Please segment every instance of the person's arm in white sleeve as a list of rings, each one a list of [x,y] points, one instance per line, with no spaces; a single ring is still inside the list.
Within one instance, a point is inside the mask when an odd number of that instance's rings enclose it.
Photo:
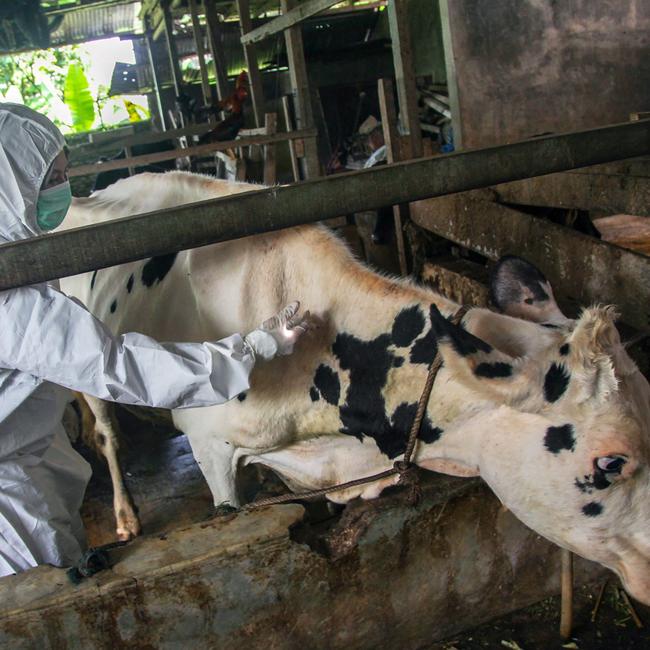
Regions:
[[[46,284],[12,290],[0,294],[0,366],[23,371],[48,381],[107,400],[172,409],[212,405],[225,402],[249,388],[249,376],[255,362],[255,345],[247,343],[238,333],[214,343],[160,343],[144,335],[131,333],[116,337],[79,303]]]

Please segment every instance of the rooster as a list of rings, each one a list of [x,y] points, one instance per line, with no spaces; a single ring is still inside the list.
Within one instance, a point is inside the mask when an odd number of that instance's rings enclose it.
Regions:
[[[249,95],[248,82],[248,76],[246,71],[242,71],[236,79],[234,92],[227,97],[217,102],[216,105],[209,108],[210,112],[215,115],[222,111],[226,113],[226,117],[220,122],[216,124],[214,128],[201,136],[199,140],[200,144],[231,140],[235,139],[239,131],[244,126],[244,119],[243,110],[244,104]]]

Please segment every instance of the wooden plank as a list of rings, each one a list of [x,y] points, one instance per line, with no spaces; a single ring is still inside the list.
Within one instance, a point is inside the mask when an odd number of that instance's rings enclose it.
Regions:
[[[650,143],[650,121],[646,120],[579,132],[524,141],[498,147],[467,151],[316,179],[307,182],[249,192],[131,217],[0,245],[0,290],[41,282],[148,257],[313,222],[349,213],[470,190],[578,166],[585,166],[647,154]],[[297,132],[267,137],[276,141],[304,135]],[[647,262],[647,258],[624,252]],[[241,142],[235,141],[228,146],[240,146]]]
[[[416,224],[493,260],[505,254],[518,254],[542,268],[558,293],[579,304],[608,303],[617,305],[625,322],[642,330],[647,330],[650,319],[650,258],[618,247],[540,218],[533,217],[480,197],[491,196],[488,191],[415,202],[411,206],[411,218]]]
[[[342,0],[306,0],[289,11],[251,31],[242,36],[241,41],[243,45],[259,42],[290,27],[299,23],[311,16],[315,15],[324,10],[340,2]]]
[[[593,220],[594,225],[600,233],[603,240],[624,248],[626,248],[650,256],[650,218],[624,214],[619,214]]]
[[[215,69],[215,81],[218,99],[223,101],[228,95],[227,67],[222,40],[222,32],[221,23],[217,12],[215,0],[204,0],[205,13],[209,40],[209,45]]]
[[[548,207],[575,208],[600,212],[606,214],[617,214],[621,213],[645,216],[650,216],[650,178],[634,176],[596,174],[585,172],[567,172],[500,185],[494,188],[500,201],[507,203]]]
[[[488,308],[490,302],[489,275],[486,268],[468,260],[446,257],[440,258],[436,257],[433,261],[425,262],[422,268],[420,279],[428,284],[436,291],[447,298],[463,305]]]
[[[249,44],[244,46],[244,51],[247,67],[251,97],[255,118],[256,124],[259,128],[263,126],[265,110],[264,109],[265,103],[263,93],[263,87],[260,73],[257,61],[257,51],[254,44]],[[251,18],[249,0],[236,0],[237,9],[239,16],[240,28],[242,36],[252,30],[252,22]]]
[[[388,165],[401,160],[400,142],[396,127],[397,119],[395,108],[393,82],[389,79],[379,79],[378,84],[378,94],[382,127],[386,148]],[[409,217],[408,203],[393,206],[394,221],[397,250],[401,274],[405,276],[408,274],[408,267],[404,237],[404,226]]]
[[[69,170],[69,176],[74,177],[106,171],[125,168],[142,166],[162,161],[194,156],[199,156],[217,151],[222,151],[235,147],[276,143],[298,138],[313,137],[313,130],[305,130],[289,133],[281,133],[271,136],[259,136],[228,141],[210,143],[177,150],[165,151],[149,154],[73,167]]]
[[[276,144],[267,144],[264,148],[264,164],[263,181],[265,185],[269,186],[277,184],[277,171],[276,156],[275,152]],[[267,113],[265,116],[265,126],[267,135],[275,135],[277,132],[277,113]]]
[[[200,68],[201,85],[204,102],[206,106],[212,105],[212,93],[205,58],[205,50],[203,36],[203,31],[200,22],[196,0],[188,0],[188,4],[190,12],[192,27],[192,33]]]
[[[410,157],[417,158],[422,156],[422,138],[420,128],[413,56],[408,19],[408,4],[406,0],[389,0],[387,7],[398,96],[401,124],[409,133],[411,151]]]
[[[298,182],[300,179],[300,173],[298,159],[296,149],[296,141],[290,139],[288,142],[291,164],[294,182]],[[285,94],[282,98],[282,105],[286,132],[294,131],[290,113],[289,99]]]
[[[306,129],[314,127],[314,117],[306,65],[301,28],[298,24],[284,30],[290,76],[294,102],[294,110],[296,121],[297,129]],[[305,140],[305,156],[303,160],[303,172],[304,178],[309,179],[320,175],[320,166],[316,139]],[[281,8],[283,13],[287,13],[293,8],[294,0],[281,0]]]

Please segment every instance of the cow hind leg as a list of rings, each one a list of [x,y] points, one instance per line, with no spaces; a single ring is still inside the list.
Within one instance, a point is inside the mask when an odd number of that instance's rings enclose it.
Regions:
[[[126,541],[138,536],[141,532],[141,525],[131,496],[125,483],[121,466],[118,457],[119,444],[118,440],[119,428],[114,413],[113,405],[91,396],[76,394],[82,417],[82,436],[87,445],[93,448],[104,457],[108,465],[113,491],[113,504],[116,521],[116,533],[119,540]]]

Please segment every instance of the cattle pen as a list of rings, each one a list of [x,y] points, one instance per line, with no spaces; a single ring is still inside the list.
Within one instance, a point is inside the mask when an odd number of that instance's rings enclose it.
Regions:
[[[516,254],[539,266],[553,286],[558,304],[572,319],[588,304],[616,304],[621,334],[643,375],[650,373],[650,84],[633,81],[618,49],[624,39],[601,0],[590,10],[578,0],[569,15],[545,0],[537,19],[546,26],[541,36],[532,16],[540,7],[509,1],[499,10],[483,0],[475,8],[469,0],[432,2],[432,8],[402,0],[338,3],[331,0],[145,0],[137,5],[143,28],[127,37],[135,41],[136,64],[116,64],[111,92],[142,91],[149,102],[151,130],[128,128],[117,135],[68,136],[76,194],[87,194],[90,174],[118,173],[136,177],[146,166],[172,162],[188,171],[220,176],[230,181],[262,181],[264,186],[0,245],[0,292],[320,222],[336,230],[360,258],[385,273],[407,276],[462,305],[495,308],[488,272],[505,255]],[[154,426],[137,454],[151,454],[153,459],[178,452],[178,478],[174,458],[161,461],[167,514],[148,525],[146,500],[156,501],[156,487],[139,488],[148,471],[146,460],[132,461],[145,533],[125,543],[108,544],[105,568],[73,584],[64,569],[46,565],[0,579],[0,648],[641,648],[648,639],[641,620],[649,610],[630,601],[613,572],[576,554],[573,556],[525,525],[501,503],[484,481],[419,470],[420,499],[412,500],[402,486],[388,488],[377,500],[354,499],[344,506],[329,507],[319,499],[214,513],[210,494],[186,442],[173,442],[160,457],[147,446],[160,444]],[[597,591],[607,580],[621,602],[617,627],[629,625],[638,636],[600,639],[581,616],[577,631],[566,627],[558,634],[559,609],[542,641],[459,634],[570,589],[572,584]],[[100,12],[84,28],[90,30],[132,8],[131,0],[46,0],[34,3],[50,22],[50,45],[72,43],[84,12]],[[536,70],[539,52],[524,57],[521,39],[547,39],[562,52],[568,67],[587,71],[568,82],[583,108],[540,111],[539,102],[552,97],[567,100],[566,88],[549,72],[522,82],[522,71]],[[314,54],[319,33],[329,21],[348,34],[372,33],[369,13],[384,14],[388,50],[360,49],[358,62],[340,42],[346,65]],[[352,135],[345,139],[350,166],[334,169],[331,130],[342,126],[329,113],[337,96],[345,107],[355,106]],[[648,47],[641,32],[650,28],[650,12],[625,13],[626,47],[642,54],[639,79],[650,81]],[[107,491],[86,506],[84,522],[95,545],[113,541]],[[226,100],[247,69],[246,103],[237,131],[202,141],[238,112]],[[627,80],[613,99],[604,92],[602,116],[591,107],[597,75],[609,66]],[[249,469],[243,490],[255,498],[288,491],[272,473]],[[352,73],[357,87],[373,93],[374,124],[360,94],[350,103],[348,90],[332,79]],[[380,136],[386,164],[352,164],[362,135],[365,159],[378,149],[371,142]],[[499,44],[482,37],[482,30],[516,23],[518,35]],[[436,45],[426,50],[418,16],[436,33]],[[504,76],[492,89],[483,91],[476,78]],[[5,44],[9,53],[35,49],[38,39],[17,48]],[[521,71],[503,62],[520,56]],[[142,147],[164,143],[170,147],[145,152]],[[78,42],[106,36],[85,32]],[[594,624],[603,592],[592,611]],[[582,57],[593,56],[595,70]]]

